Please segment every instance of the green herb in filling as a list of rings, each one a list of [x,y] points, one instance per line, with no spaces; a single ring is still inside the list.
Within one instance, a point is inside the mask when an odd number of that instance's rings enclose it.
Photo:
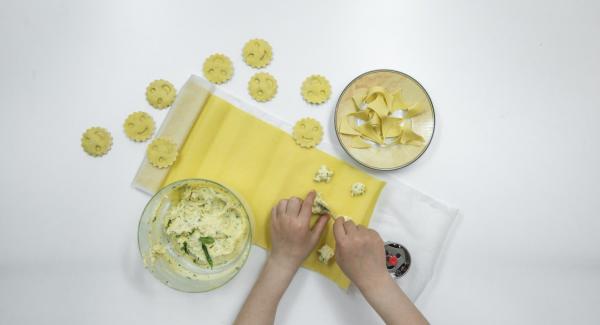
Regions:
[[[212,245],[215,241],[216,240],[212,237],[208,236],[209,237],[200,237],[199,239],[202,244],[208,245]]]
[[[211,268],[213,267],[213,262],[211,257],[208,251],[208,249],[205,243],[202,243],[202,248],[208,262]],[[214,239],[213,240],[214,242]]]
[[[188,249],[188,247],[187,242],[183,242],[182,250],[187,254],[189,255],[190,253]]]

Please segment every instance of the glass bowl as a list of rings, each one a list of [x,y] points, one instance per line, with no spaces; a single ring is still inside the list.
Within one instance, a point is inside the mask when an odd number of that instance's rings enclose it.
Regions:
[[[141,216],[138,229],[138,245],[145,267],[159,280],[171,288],[186,292],[206,292],[222,286],[236,275],[246,262],[251,247],[253,230],[251,210],[239,195],[222,184],[207,179],[184,179],[165,186],[150,199]]]
[[[336,135],[341,146],[353,159],[364,166],[378,170],[392,170],[402,168],[409,165],[418,159],[427,149],[432,139],[435,127],[435,114],[432,102],[425,88],[411,76],[395,70],[382,69],[367,72],[360,75],[350,82],[342,92],[336,105],[334,116],[334,122]],[[348,114],[355,111],[355,106],[352,99],[356,92],[375,86],[383,87],[389,90],[400,89],[404,100],[410,103],[420,103],[424,109],[424,113],[411,119],[413,130],[424,138],[424,144],[419,146],[403,145],[379,146],[375,145],[367,149],[358,149],[351,146],[351,137],[340,133],[341,122]]]

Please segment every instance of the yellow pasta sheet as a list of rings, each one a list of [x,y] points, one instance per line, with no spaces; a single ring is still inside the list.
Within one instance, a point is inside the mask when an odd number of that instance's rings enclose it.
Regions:
[[[281,199],[293,196],[303,197],[313,188],[321,193],[336,215],[349,215],[357,224],[368,225],[379,195],[385,183],[318,149],[305,149],[296,145],[290,134],[234,106],[227,101],[211,93],[207,99],[180,150],[178,158],[163,181],[162,186],[178,180],[188,178],[205,178],[220,182],[242,195],[251,208],[254,216],[254,243],[268,249],[270,245],[268,232],[271,207]],[[315,249],[303,264],[306,268],[319,272],[334,281],[342,288],[347,288],[350,282],[335,263],[331,262],[327,265],[319,263]],[[313,176],[323,163],[334,171],[335,175],[330,183],[314,183]],[[351,197],[350,190],[354,182],[363,182],[368,190],[365,195],[358,197]],[[335,248],[335,243],[332,231],[333,220],[330,220],[325,236],[319,246],[325,243]]]

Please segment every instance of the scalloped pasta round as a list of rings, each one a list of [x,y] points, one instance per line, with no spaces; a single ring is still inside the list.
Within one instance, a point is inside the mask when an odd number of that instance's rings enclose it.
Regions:
[[[112,137],[109,131],[103,128],[99,127],[91,127],[86,130],[83,134],[81,140],[81,145],[84,151],[90,155],[94,157],[99,157],[104,155],[111,149],[113,141]]]
[[[176,97],[176,90],[174,86],[168,81],[161,79],[152,81],[147,87],[146,90],[146,98],[149,104],[153,107],[159,109],[163,109],[169,107],[174,101]]]
[[[275,96],[278,87],[276,79],[271,75],[267,73],[263,72],[259,72],[251,77],[248,83],[248,91],[252,98],[259,102],[265,102],[271,100]]]
[[[218,53],[210,56],[206,59],[203,65],[203,73],[206,78],[211,82],[217,84],[221,84],[226,82],[232,78],[233,72],[233,65],[231,60],[226,56],[222,54]]]
[[[242,51],[242,55],[245,62],[250,66],[254,68],[262,68],[268,65],[272,59],[272,48],[270,44],[266,41],[262,39],[250,39],[244,46]]]
[[[124,131],[128,138],[134,141],[138,142],[142,142],[148,140],[153,134],[155,129],[155,125],[154,121],[150,115],[144,112],[139,111],[130,114],[126,119],[123,125]]]
[[[303,97],[308,103],[313,104],[321,104],[328,100],[331,94],[331,87],[328,80],[324,76],[318,75],[311,75],[305,79],[302,85],[301,89],[301,93]]]
[[[293,128],[293,137],[295,141],[300,147],[307,148],[313,148],[321,142],[323,135],[323,130],[321,124],[316,120],[312,118],[302,118],[297,122]]]
[[[164,168],[168,167],[174,163],[178,155],[177,148],[176,144],[169,140],[164,138],[157,138],[148,145],[146,154],[149,162],[154,166],[158,168]]]

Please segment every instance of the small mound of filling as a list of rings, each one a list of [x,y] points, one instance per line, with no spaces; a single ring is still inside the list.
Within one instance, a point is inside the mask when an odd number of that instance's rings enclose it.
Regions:
[[[314,182],[322,182],[329,183],[334,173],[325,165],[321,165],[320,167],[313,178]]]
[[[351,194],[354,198],[354,196],[359,196],[363,195],[366,191],[366,187],[363,183],[357,182],[358,183],[354,183],[351,188]]]
[[[330,260],[334,255],[334,250],[329,246],[325,244],[317,251],[318,253],[318,258],[320,262],[324,264],[328,264]]]
[[[321,195],[321,193],[317,192],[317,193],[312,206],[312,214],[319,215],[332,213],[328,205],[324,200]]]

